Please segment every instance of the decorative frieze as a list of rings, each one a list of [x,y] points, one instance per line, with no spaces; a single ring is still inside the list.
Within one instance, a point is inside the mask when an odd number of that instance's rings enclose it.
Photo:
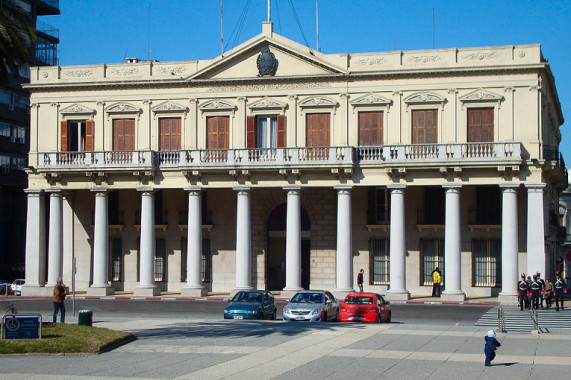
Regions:
[[[497,52],[469,52],[471,53],[466,53],[460,54],[459,58],[462,60],[480,61],[485,60],[493,60],[499,57],[500,54]]]
[[[432,93],[425,92],[423,93],[419,93],[413,94],[405,98],[404,102],[408,104],[434,103],[444,103],[446,99],[440,95]]]
[[[412,55],[407,58],[409,62],[414,63],[430,63],[439,61],[442,57],[439,55]]]
[[[186,72],[186,68],[183,66],[154,66],[154,72],[157,74],[165,75],[169,74],[173,75],[178,74],[182,74]]]
[[[187,112],[188,108],[181,105],[177,103],[170,101],[166,101],[164,102],[159,104],[151,109],[154,112]]]
[[[60,111],[62,115],[71,114],[88,114],[92,115],[95,114],[95,110],[85,106],[78,104],[74,104],[65,108]]]
[[[107,73],[108,75],[113,76],[134,76],[138,74],[139,74],[139,68],[135,67],[125,67],[117,68],[113,67],[115,68],[108,68]]]
[[[237,109],[235,105],[227,101],[223,100],[209,100],[198,107],[202,111],[207,111],[228,110],[233,110]]]
[[[89,69],[71,69],[69,70],[63,70],[62,73],[62,77],[67,78],[81,78],[90,77],[94,75],[94,74],[93,70]],[[45,78],[48,76],[46,75],[43,77]],[[43,73],[46,74],[48,73]]]
[[[127,103],[115,103],[107,108],[106,111],[108,113],[139,113],[142,111],[141,108],[135,106]]]
[[[387,59],[384,57],[358,57],[351,60],[351,64],[354,66],[375,66],[382,65],[386,63],[387,63]]]
[[[267,97],[264,97],[264,98],[256,101],[249,105],[248,107],[253,110],[254,109],[285,109],[287,106],[287,104]]]
[[[239,85],[235,86],[222,86],[218,87],[214,85],[208,88],[207,92],[228,92],[251,91],[260,91],[283,90],[309,89],[318,88],[330,88],[331,86],[329,83],[313,82],[311,83],[293,83],[269,84],[271,83],[265,84]]]
[[[481,88],[478,89],[467,94],[459,97],[459,100],[463,102],[474,102],[495,101],[503,101],[503,96],[502,96]]]
[[[357,106],[378,105],[390,105],[392,102],[392,100],[373,94],[369,94],[362,96],[350,102],[353,106]]]
[[[326,97],[321,97],[317,96],[315,97],[310,97],[303,100],[299,102],[299,106],[302,107],[336,107],[338,104],[334,101]]]

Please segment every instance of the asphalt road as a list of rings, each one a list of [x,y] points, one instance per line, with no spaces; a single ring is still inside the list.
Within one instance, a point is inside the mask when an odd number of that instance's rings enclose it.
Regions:
[[[175,300],[95,300],[78,299],[75,303],[75,311],[76,317],[79,310],[92,310],[94,321],[106,318],[131,318],[135,319],[158,318],[179,318],[200,319],[211,321],[222,320],[223,311],[228,302],[223,301],[203,300],[189,301]],[[391,304],[393,323],[404,324],[421,324],[473,326],[476,320],[492,307],[479,305],[405,304]],[[40,313],[46,316],[52,313],[52,303],[50,299],[42,300],[17,299],[11,298],[4,300],[0,300],[0,312],[5,314],[7,304],[12,304],[18,312],[31,312]],[[66,301],[67,317],[73,317],[73,303],[70,299]],[[285,303],[279,302],[277,306],[278,310],[278,319],[281,319],[281,314]]]

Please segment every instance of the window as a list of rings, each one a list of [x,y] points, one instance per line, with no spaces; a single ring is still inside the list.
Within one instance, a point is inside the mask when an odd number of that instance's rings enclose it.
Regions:
[[[210,239],[202,239],[202,247],[201,270],[202,282],[212,282],[212,258],[210,246]],[[187,239],[183,238],[181,242],[181,282],[187,282]]]
[[[432,285],[432,280],[431,275],[437,266],[442,274],[442,282],[444,283],[445,264],[444,260],[445,244],[443,238],[422,238],[420,241],[420,251],[422,264],[421,269],[421,285]]]
[[[156,247],[154,267],[154,272],[155,276],[154,280],[158,282],[166,281],[166,239],[156,239]]]
[[[309,147],[325,147],[330,146],[330,123],[331,115],[328,113],[320,113],[316,114],[306,114],[306,145]]]
[[[93,151],[93,144],[94,122],[91,120],[65,120],[61,122],[61,150],[64,151],[74,152]]]
[[[369,187],[369,199],[367,223],[370,224],[388,224],[390,221],[390,194],[387,188],[379,188]]]
[[[276,148],[285,147],[285,115],[261,115],[259,116],[249,116],[247,120],[247,148]]]
[[[213,116],[207,118],[207,135],[206,148],[212,150],[225,150],[223,151],[213,151],[208,153],[208,159],[211,161],[225,161],[227,157],[227,150],[229,147],[229,124],[230,120],[229,116]]]
[[[119,209],[119,191],[113,191],[108,194],[108,219],[110,225],[122,225],[123,221],[122,214]]]
[[[383,145],[383,120],[384,114],[381,110],[377,112],[359,112],[358,126],[359,130],[359,146],[379,146]]]
[[[135,119],[113,119],[113,150],[118,151],[131,151],[135,150]]]
[[[476,202],[477,200],[476,210],[471,211],[470,220],[470,224],[491,225],[497,225],[501,224],[501,218],[502,206],[500,189],[496,186],[478,186],[476,189]]]
[[[440,225],[445,224],[445,190],[441,187],[431,186],[424,188],[424,199],[425,209],[419,216],[418,224]]]
[[[434,144],[438,142],[438,109],[430,109],[428,110],[412,110],[412,144]]]
[[[180,150],[181,144],[181,118],[159,118],[159,150],[163,151],[176,150]]]
[[[467,142],[494,142],[494,107],[488,108],[471,108],[467,110]]]
[[[111,262],[112,266],[111,273],[111,281],[117,282],[118,281],[122,281],[122,269],[123,265],[122,244],[122,240],[119,238],[111,238]]]
[[[390,263],[389,248],[389,238],[376,238],[370,240],[370,249],[371,269],[370,271],[373,285],[389,285],[389,267]]]
[[[478,287],[501,287],[501,239],[495,239],[472,239],[473,277],[473,286]]]

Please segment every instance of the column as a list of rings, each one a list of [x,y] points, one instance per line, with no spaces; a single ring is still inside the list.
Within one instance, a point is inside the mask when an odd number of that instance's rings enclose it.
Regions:
[[[44,206],[44,198],[41,190],[24,190],[27,194],[27,215],[26,238],[25,265],[25,277],[26,282],[22,288],[22,296],[33,296],[40,295],[40,287],[45,286],[45,273],[46,269],[45,260],[46,256]]]
[[[88,291],[88,295],[100,296],[104,296],[114,293],[108,282],[109,274],[109,247],[108,204],[108,194],[107,189],[92,189],[95,193],[95,218],[94,233],[93,256],[93,282]]]
[[[460,208],[460,190],[461,186],[445,186],[445,258],[445,277],[444,290],[441,297],[443,301],[465,301],[465,294],[461,289],[461,231]]]
[[[526,275],[531,275],[537,272],[546,273],[545,268],[545,263],[546,259],[545,250],[544,217],[543,190],[546,184],[538,184],[534,185],[526,185],[528,196],[527,234],[527,270]]]
[[[287,197],[286,243],[286,284],[282,297],[291,298],[295,292],[302,289],[301,282],[301,187],[286,187]]]
[[[352,220],[351,187],[349,186],[336,186],[338,203],[337,222],[337,244],[336,267],[336,292],[338,296],[342,293],[348,293],[354,291],[352,275],[353,268],[352,261]]]
[[[502,290],[498,297],[501,304],[511,303],[516,305],[517,301],[517,283],[519,278],[518,273],[518,230],[517,207],[517,185],[500,186],[502,190]]]
[[[184,190],[188,191],[188,219],[187,251],[186,274],[187,279],[186,284],[182,289],[181,294],[184,296],[202,296],[207,294],[206,290],[202,284],[202,218],[201,187],[191,187]]]
[[[390,248],[390,287],[387,293],[387,300],[409,300],[410,294],[406,288],[406,247],[405,224],[405,201],[404,186],[388,186],[391,193]]]
[[[245,290],[252,289],[251,282],[251,233],[250,188],[236,188],[233,190],[237,191],[237,196],[236,251],[236,286],[233,292],[234,293],[240,290]]]
[[[134,290],[135,296],[152,296],[160,294],[160,291],[154,282],[154,274],[155,242],[154,207],[154,193],[152,189],[140,189],[141,193],[141,217],[139,270],[139,284]]]
[[[56,284],[58,278],[62,276],[63,264],[63,228],[62,195],[61,190],[50,190],[49,228],[48,259],[48,281],[46,285],[52,287]]]

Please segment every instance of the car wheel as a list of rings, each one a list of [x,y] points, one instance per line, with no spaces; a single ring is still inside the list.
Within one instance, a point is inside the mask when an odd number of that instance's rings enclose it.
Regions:
[[[387,323],[391,323],[392,313],[393,312],[389,311],[387,322]]]
[[[334,322],[339,322],[339,311],[337,308],[336,314],[334,320]]]
[[[326,312],[324,312],[322,319],[323,322],[328,322],[328,316]]]
[[[377,316],[376,324],[377,323],[381,323],[382,321],[381,315],[380,312]]]
[[[276,320],[277,314],[277,310],[274,310],[274,311],[270,319],[272,320]]]

